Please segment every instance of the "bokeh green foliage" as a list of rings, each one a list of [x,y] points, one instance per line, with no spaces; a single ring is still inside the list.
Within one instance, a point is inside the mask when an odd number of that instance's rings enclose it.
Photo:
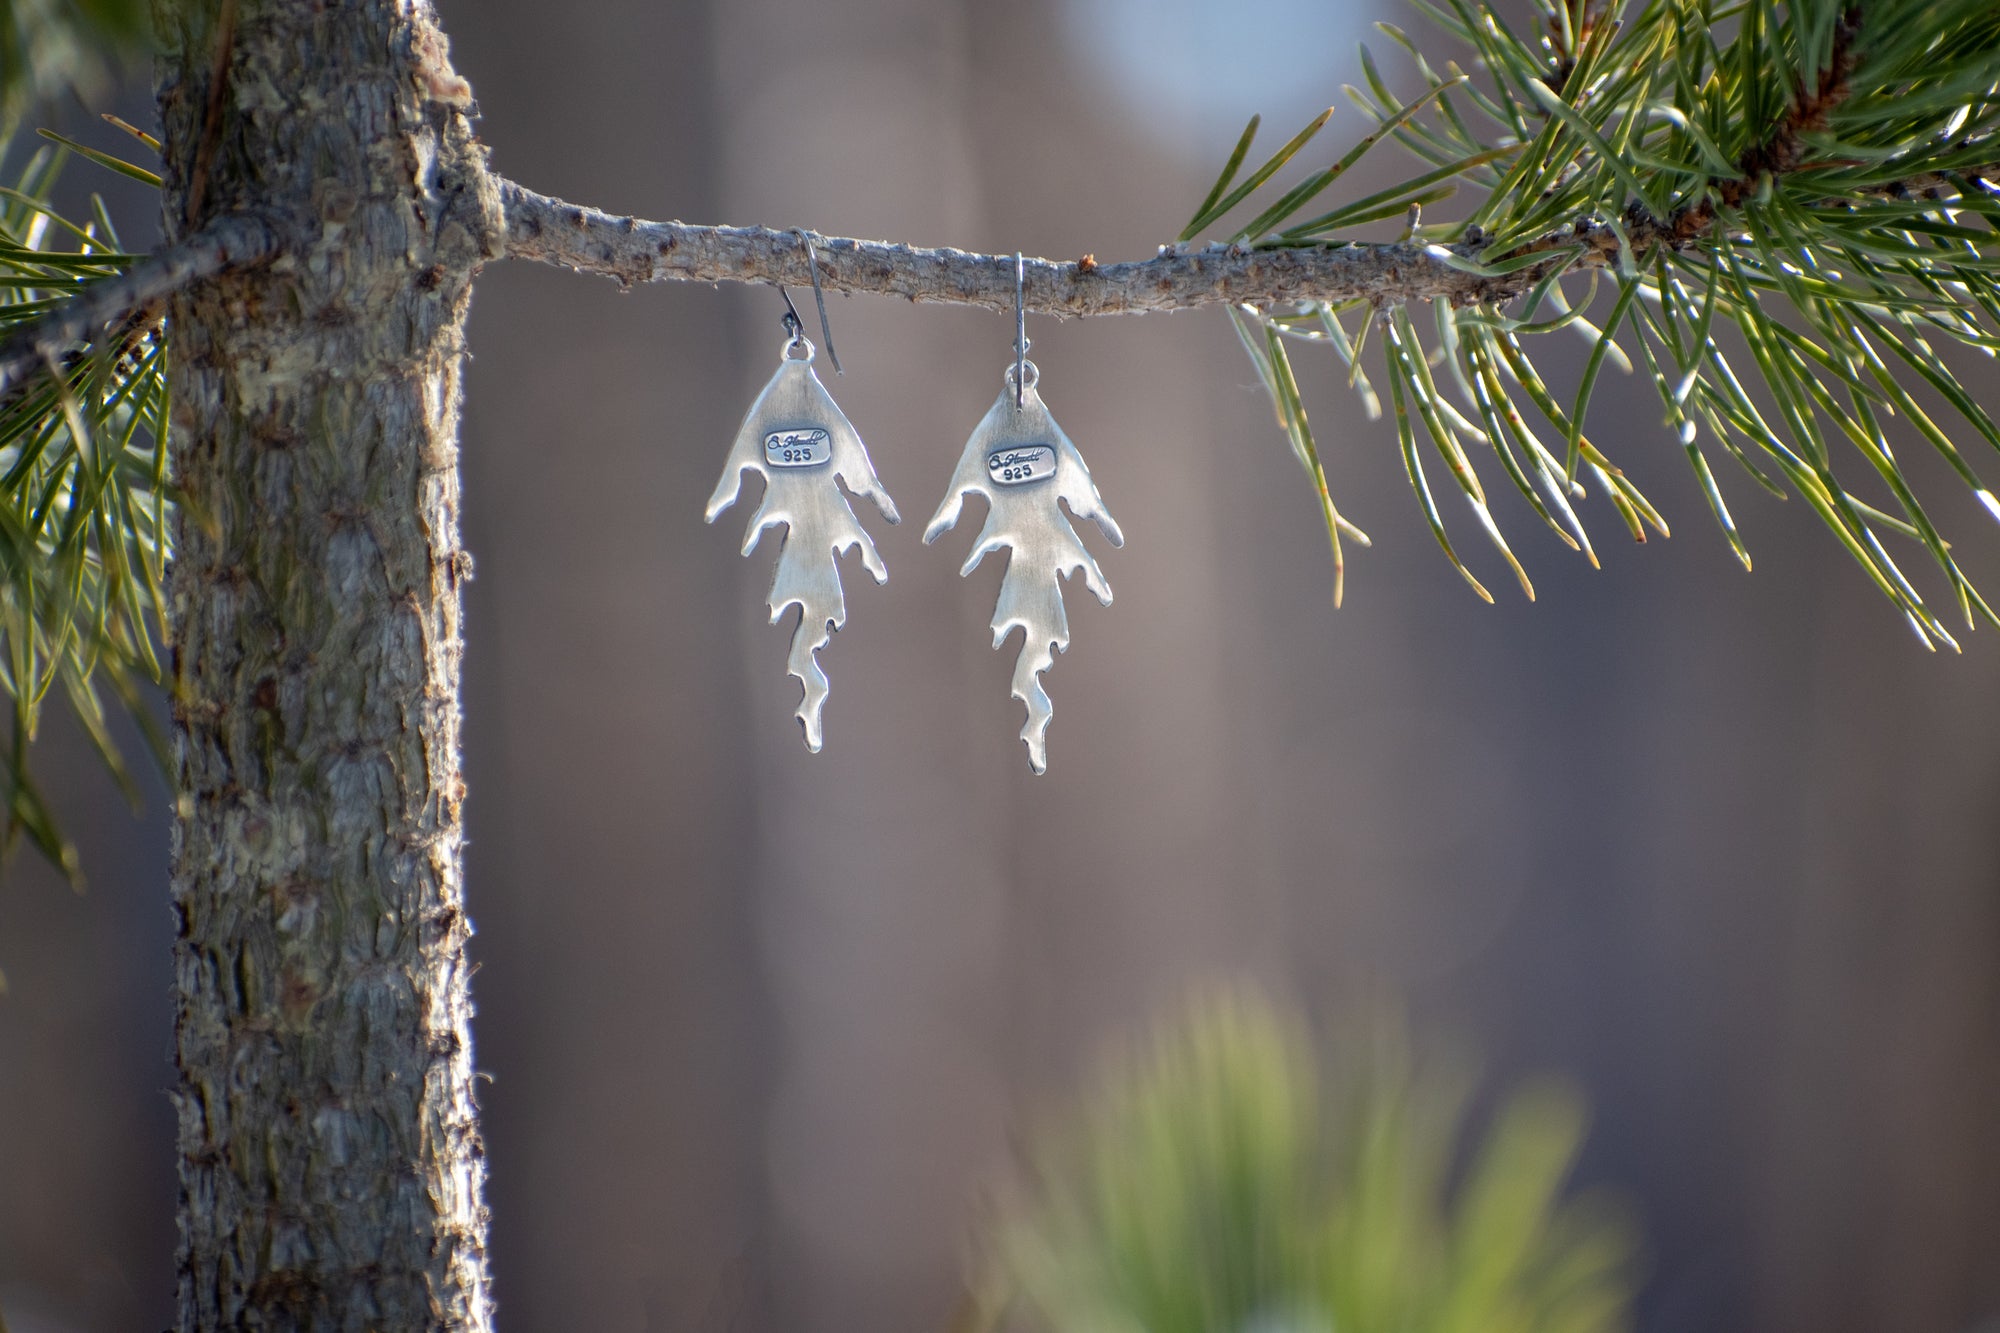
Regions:
[[[1410,251],[1487,281],[1495,297],[1411,305],[1383,300],[1239,305],[1231,315],[1324,510],[1340,599],[1343,539],[1367,541],[1335,504],[1290,354],[1302,342],[1331,347],[1373,414],[1386,398],[1408,479],[1438,545],[1481,598],[1493,599],[1450,538],[1428,474],[1440,466],[1528,597],[1534,588],[1494,516],[1495,468],[1564,545],[1597,563],[1577,511],[1591,482],[1637,541],[1668,523],[1613,459],[1622,433],[1588,411],[1609,370],[1642,371],[1724,537],[1746,569],[1751,560],[1716,473],[1807,504],[1928,645],[1958,646],[1940,611],[1902,566],[1912,557],[1934,563],[1964,625],[2000,620],[1966,574],[1897,448],[1932,451],[1976,500],[1975,521],[2000,518],[2000,503],[1980,474],[2000,448],[2000,429],[1961,377],[1961,354],[2000,351],[2000,6],[1988,0],[1540,0],[1520,27],[1483,0],[1411,0],[1443,33],[1418,42],[1391,24],[1376,25],[1403,51],[1422,91],[1401,95],[1364,48],[1365,86],[1347,92],[1376,128],[1347,153],[1217,234],[1229,244],[1268,247],[1351,245],[1357,228],[1394,219]],[[1181,241],[1213,228],[1308,146],[1323,115],[1237,186],[1258,122],[1254,121]],[[1393,137],[1423,168],[1399,184],[1322,212],[1309,208],[1368,150]],[[1572,389],[1541,368],[1547,338],[1582,336],[1590,352]]]
[[[148,0],[0,0],[0,138],[7,136],[30,106],[70,92],[86,95],[102,91],[117,64],[142,52],[149,43]]]
[[[1615,1202],[1563,1191],[1586,1127],[1579,1097],[1557,1081],[1534,1082],[1505,1095],[1475,1135],[1467,1114],[1477,1082],[1449,1060],[1419,1058],[1397,1026],[1384,1024],[1322,1061],[1301,1026],[1255,996],[1237,993],[1205,999],[1157,1037],[1146,1052],[1114,1071],[1079,1113],[1050,1125],[1031,1146],[1032,1181],[1015,1203],[998,1210],[972,1328],[995,1327],[1012,1313],[1055,1333],[1608,1333],[1626,1326],[1634,1279],[1634,1230]]]

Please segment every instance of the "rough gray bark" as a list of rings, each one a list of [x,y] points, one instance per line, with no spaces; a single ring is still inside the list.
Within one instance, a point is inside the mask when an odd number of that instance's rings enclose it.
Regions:
[[[473,270],[500,247],[498,200],[461,111],[468,99],[424,0],[195,0],[157,5],[168,243],[233,213],[282,218],[291,241],[278,261],[193,287],[171,304],[173,467],[182,491],[171,589],[172,695],[180,790],[173,846],[180,1182],[178,1317],[180,1329],[487,1329],[483,1160],[473,1098],[462,881],[458,733],[459,585],[470,565],[458,544],[457,426],[463,325]]]

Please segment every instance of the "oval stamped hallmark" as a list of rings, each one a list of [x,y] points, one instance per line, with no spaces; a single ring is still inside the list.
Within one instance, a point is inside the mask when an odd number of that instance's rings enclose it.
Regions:
[[[986,464],[992,481],[1002,485],[1017,485],[1055,476],[1056,467],[1056,451],[1052,445],[1035,444],[1031,445],[1012,445],[998,449],[987,455]]]
[[[808,467],[827,463],[831,457],[830,437],[827,430],[820,428],[801,428],[768,432],[764,438],[764,451],[768,465],[779,467]]]

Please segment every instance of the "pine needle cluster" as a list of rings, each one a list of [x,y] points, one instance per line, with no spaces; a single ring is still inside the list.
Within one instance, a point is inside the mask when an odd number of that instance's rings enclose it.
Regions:
[[[78,861],[28,769],[28,751],[52,692],[63,700],[134,803],[138,790],[112,737],[103,690],[124,706],[163,765],[166,746],[140,696],[143,683],[160,677],[154,643],[164,640],[170,497],[165,447],[168,408],[164,325],[159,310],[141,308],[65,351],[0,392],[0,687],[11,707],[10,741],[0,768],[0,799],[6,806],[6,843],[25,838],[74,879]],[[50,136],[0,188],[0,339],[71,300],[87,285],[120,272],[142,257],[125,252],[101,196],[91,193],[87,218],[66,218],[51,201],[65,162],[76,152],[157,186],[158,177],[103,153]]]
[[[1959,441],[2000,448],[2000,431],[1960,377],[1960,348],[1990,357],[2000,342],[2000,138],[2000,9],[1983,0],[1536,0],[1537,27],[1519,33],[1479,0],[1413,0],[1468,56],[1439,65],[1397,27],[1377,25],[1407,53],[1424,87],[1415,99],[1399,99],[1364,48],[1365,88],[1347,90],[1378,128],[1338,162],[1312,174],[1228,235],[1230,243],[1258,247],[1345,245],[1349,229],[1375,219],[1408,218],[1403,244],[1477,278],[1468,300],[1435,299],[1428,314],[1395,300],[1236,307],[1231,315],[1323,507],[1340,587],[1342,538],[1367,540],[1335,507],[1289,351],[1300,340],[1330,345],[1374,414],[1385,391],[1409,481],[1439,546],[1480,597],[1492,600],[1448,536],[1426,467],[1441,466],[1529,597],[1533,586],[1495,521],[1477,461],[1497,467],[1560,541],[1597,563],[1575,504],[1594,483],[1638,541],[1668,525],[1586,427],[1606,366],[1644,369],[1722,533],[1747,569],[1751,559],[1718,484],[1713,457],[1779,496],[1800,495],[1927,644],[1958,645],[1891,548],[1903,541],[1936,564],[1965,624],[1996,620],[1905,475],[1891,437],[1935,450],[1996,519],[2000,505]],[[1393,138],[1431,168],[1392,188],[1314,216],[1307,206],[1383,138]],[[1256,121],[1181,239],[1206,232],[1299,153],[1327,120],[1322,115],[1238,186]],[[1589,340],[1589,358],[1573,391],[1559,394],[1537,366],[1536,338],[1563,331]],[[1454,221],[1423,223],[1421,213],[1464,186],[1480,197]]]

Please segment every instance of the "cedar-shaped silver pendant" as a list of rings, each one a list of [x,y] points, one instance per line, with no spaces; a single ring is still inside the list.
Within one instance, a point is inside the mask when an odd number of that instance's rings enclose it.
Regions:
[[[743,470],[756,470],[765,480],[762,502],[748,525],[741,553],[749,555],[766,529],[784,527],[768,603],[774,625],[793,604],[802,608],[788,658],[788,670],[804,687],[798,714],[808,750],[817,753],[823,745],[822,710],[830,685],[815,656],[846,620],[844,597],[836,555],[858,547],[862,564],[879,584],[886,581],[886,567],[849,504],[849,496],[869,498],[889,523],[899,523],[898,511],[876,474],[860,437],[813,371],[814,345],[796,333],[786,344],[779,369],[755,400],[739,431],[705,515],[710,523],[738,500]]]
[[[1017,625],[1024,633],[1010,692],[1027,707],[1022,734],[1034,773],[1046,771],[1046,731],[1053,707],[1038,678],[1070,640],[1059,578],[1081,571],[1086,586],[1107,606],[1113,591],[1057,502],[1067,502],[1071,516],[1093,519],[1114,546],[1123,546],[1123,535],[1106,508],[1077,448],[1056,423],[1037,392],[1038,371],[1031,360],[1007,366],[1004,390],[969,438],[951,481],[949,492],[924,534],[928,545],[958,522],[966,494],[981,494],[990,505],[986,521],[960,573],[968,576],[989,552],[1007,549],[1008,563],[991,623],[996,650]]]

